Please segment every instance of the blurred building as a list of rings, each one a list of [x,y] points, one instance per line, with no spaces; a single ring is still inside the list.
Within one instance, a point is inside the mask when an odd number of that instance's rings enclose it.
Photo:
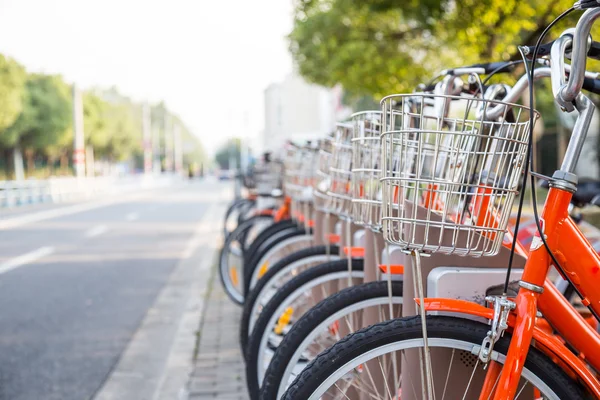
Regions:
[[[322,137],[334,130],[336,121],[346,118],[349,113],[346,108],[342,106],[341,100],[342,90],[337,88],[331,89],[308,83],[297,74],[291,73],[282,82],[269,85],[264,91],[265,121],[265,128],[261,134],[262,150],[276,151],[280,149],[285,141],[289,140],[300,143],[307,140],[314,140]]]

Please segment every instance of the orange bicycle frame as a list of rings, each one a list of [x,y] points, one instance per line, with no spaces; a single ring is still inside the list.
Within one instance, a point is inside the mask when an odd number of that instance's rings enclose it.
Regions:
[[[513,398],[517,390],[525,359],[534,338],[535,346],[555,360],[560,360],[557,364],[571,376],[576,375],[596,397],[600,399],[600,383],[594,372],[587,368],[586,363],[600,371],[600,336],[573,307],[547,278],[552,260],[538,235],[533,240],[521,280],[526,287],[521,288],[515,300],[516,309],[509,319],[509,325],[513,333],[512,339],[498,383],[493,394],[495,400],[507,400]],[[556,188],[550,188],[541,219],[547,243],[561,267],[561,274],[571,282],[583,298],[582,303],[591,308],[596,315],[600,314],[600,257],[580,231],[576,224],[568,215],[568,206],[572,196],[570,192]],[[493,310],[469,302],[451,299],[426,299],[426,310],[437,311],[448,311],[493,318]],[[545,319],[568,344],[577,351],[577,356],[559,339],[536,326],[537,312],[539,308]]]

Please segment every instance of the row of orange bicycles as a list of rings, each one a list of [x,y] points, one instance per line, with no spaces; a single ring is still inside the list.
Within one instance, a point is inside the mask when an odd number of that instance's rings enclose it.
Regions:
[[[286,145],[280,162],[268,159],[252,171],[247,197],[235,201],[227,212],[218,272],[227,295],[243,308],[239,339],[246,365],[246,382],[251,399],[388,399],[600,399],[600,256],[581,230],[578,208],[600,206],[600,185],[578,180],[576,171],[596,107],[586,93],[600,93],[600,74],[586,71],[586,59],[600,57],[600,44],[593,41],[589,33],[600,12],[596,1],[582,1],[559,17],[583,10],[577,26],[549,43],[520,47],[523,60],[475,65],[446,70],[411,93],[383,97],[380,109],[360,112],[338,125],[335,133],[311,143]],[[560,168],[550,177],[531,171],[533,128],[540,115],[534,108],[534,82],[546,79],[562,112],[573,114],[575,122]],[[503,74],[525,71],[513,86],[498,82]]]

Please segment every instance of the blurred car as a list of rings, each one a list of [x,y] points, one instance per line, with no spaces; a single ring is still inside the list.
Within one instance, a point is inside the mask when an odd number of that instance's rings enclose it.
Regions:
[[[218,180],[229,180],[233,179],[235,175],[235,171],[233,170],[221,170],[216,173]]]

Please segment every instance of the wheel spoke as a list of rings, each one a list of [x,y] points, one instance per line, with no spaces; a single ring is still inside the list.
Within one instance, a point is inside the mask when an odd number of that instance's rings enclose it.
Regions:
[[[414,396],[416,396],[413,398],[418,398],[416,388],[415,388],[413,380],[409,373],[410,369],[411,368],[406,368],[406,371],[408,375],[413,391]],[[404,352],[402,352],[402,356],[404,359],[404,364],[407,365],[408,365],[408,361]]]
[[[450,375],[456,349],[453,349],[452,352],[449,364],[448,372],[446,378],[442,395],[442,400],[444,400],[447,387],[449,380]]]
[[[470,388],[473,378],[478,366],[480,361],[478,357],[477,360],[477,361],[474,367],[473,366],[473,371],[471,374],[467,387],[463,396],[463,400],[466,399],[467,394]]]

